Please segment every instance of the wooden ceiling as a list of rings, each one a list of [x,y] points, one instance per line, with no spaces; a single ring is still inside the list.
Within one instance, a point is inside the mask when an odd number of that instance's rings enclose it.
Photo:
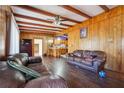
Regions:
[[[100,14],[104,12],[106,12],[115,7],[117,6],[111,5],[34,5],[30,6],[24,5],[14,5],[16,6],[11,6],[11,7],[20,31],[37,32],[41,32],[46,34],[46,33],[50,34],[59,33],[63,30],[73,26],[78,23],[80,23],[95,16]],[[47,19],[52,19],[57,15],[59,15],[62,20],[68,20],[62,22],[61,25],[54,25],[52,21]]]

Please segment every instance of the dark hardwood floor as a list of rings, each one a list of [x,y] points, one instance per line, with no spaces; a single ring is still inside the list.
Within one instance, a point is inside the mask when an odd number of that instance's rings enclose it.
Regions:
[[[100,78],[96,75],[97,74],[92,72],[78,67],[68,63],[67,60],[66,60],[62,58],[45,57],[44,57],[43,58],[43,62],[51,73],[56,74],[62,77],[67,81],[69,88],[124,88],[124,74],[119,73],[107,70],[106,69],[107,77],[105,78]],[[5,62],[1,62],[0,65],[0,87],[5,87],[7,86],[12,87],[12,86],[11,84],[18,85],[13,83],[18,83],[10,76],[13,76],[13,71],[10,71],[11,70],[7,68],[7,64]],[[15,86],[13,86],[13,87],[17,87]],[[9,74],[8,72],[9,71]],[[10,85],[7,85],[8,84]]]
[[[68,65],[67,60],[66,60],[62,58],[45,57],[43,59],[43,62],[47,67],[51,73],[59,75],[64,78],[67,82],[69,86],[69,87],[74,88],[101,88],[99,87],[106,88],[124,88],[124,74],[119,73],[107,70],[106,69],[107,77],[105,78],[99,78],[96,74],[92,72],[78,67],[71,64],[69,64]]]

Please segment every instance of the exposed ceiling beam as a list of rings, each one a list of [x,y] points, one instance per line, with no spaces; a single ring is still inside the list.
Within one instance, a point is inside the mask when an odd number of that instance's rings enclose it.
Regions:
[[[52,31],[50,30],[55,31],[62,31],[60,30],[49,29],[43,28],[34,27],[24,26],[20,26],[19,24],[19,29],[24,29],[24,28],[28,29],[32,29],[43,30],[47,30]]]
[[[43,30],[32,29],[28,28],[30,29],[21,28],[18,30],[23,31],[28,31],[29,32],[34,31],[39,32],[52,33],[60,33],[62,32],[55,31]]]
[[[45,34],[52,35],[57,33],[55,32],[49,32],[43,31],[31,30],[20,29],[21,32],[29,33],[36,34],[36,33],[41,34]]]
[[[18,24],[30,25],[35,26],[39,26],[51,28],[53,28],[64,29],[66,28],[60,27],[50,26],[46,25],[33,23],[20,21],[16,21],[17,25]]]
[[[55,17],[57,15],[59,14],[57,14],[51,13],[44,10],[35,8],[30,6],[24,5],[14,5],[17,7],[22,8],[26,10],[30,11],[41,14],[48,16]],[[60,15],[62,19],[65,19],[72,22],[79,23],[81,22],[65,17]]]
[[[99,5],[99,7],[100,7],[106,12],[110,10],[106,5]]]
[[[76,9],[71,6],[67,5],[57,5],[72,12],[82,16],[88,18],[93,18],[91,16],[87,14],[82,12],[82,11]]]
[[[50,21],[37,18],[24,15],[14,13],[14,16],[17,17],[27,19],[35,21],[43,22],[48,23],[54,23]],[[62,26],[66,26],[71,27],[72,25],[65,24],[61,23]]]

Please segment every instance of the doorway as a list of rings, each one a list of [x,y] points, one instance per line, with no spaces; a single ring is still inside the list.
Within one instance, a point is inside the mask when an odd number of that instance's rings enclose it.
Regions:
[[[34,56],[42,56],[42,39],[34,39]]]

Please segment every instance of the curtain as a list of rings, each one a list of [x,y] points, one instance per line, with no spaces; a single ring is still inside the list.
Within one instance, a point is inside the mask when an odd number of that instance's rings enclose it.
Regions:
[[[13,15],[12,14],[11,21],[11,27],[10,40],[10,50],[9,54],[11,55],[12,54],[19,53],[19,43],[20,39],[19,35],[20,37],[20,32],[17,25]]]

